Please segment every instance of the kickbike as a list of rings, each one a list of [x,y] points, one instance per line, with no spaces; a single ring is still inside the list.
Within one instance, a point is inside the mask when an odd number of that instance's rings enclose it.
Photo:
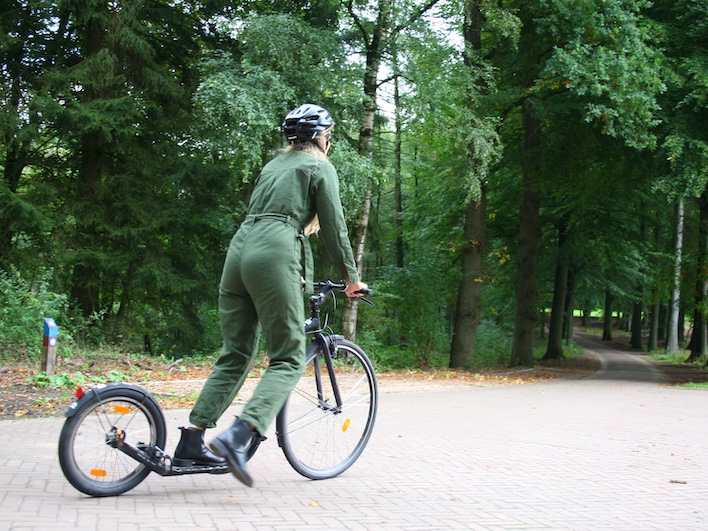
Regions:
[[[309,298],[310,316],[305,323],[305,330],[313,338],[306,351],[307,369],[278,414],[275,425],[277,441],[290,465],[303,476],[316,480],[338,476],[354,464],[365,448],[373,431],[378,408],[378,387],[373,365],[363,350],[354,343],[327,331],[327,322],[320,321],[320,306],[330,293],[334,296],[346,286],[327,281],[315,283],[316,294]],[[165,450],[167,431],[165,417],[156,399],[145,388],[129,383],[98,384],[90,389],[78,388],[77,399],[66,412],[66,419],[59,438],[59,461],[63,473],[71,485],[81,492],[94,497],[117,496],[135,488],[152,472],[165,476],[177,476],[190,474],[221,474],[230,472],[227,466],[176,466]],[[248,451],[249,460],[265,438],[254,437]],[[360,297],[362,301],[371,304],[367,299]]]

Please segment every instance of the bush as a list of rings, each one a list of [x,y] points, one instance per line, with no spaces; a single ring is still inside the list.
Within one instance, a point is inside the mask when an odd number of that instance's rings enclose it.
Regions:
[[[54,318],[59,327],[68,313],[67,296],[54,293],[48,290],[47,283],[44,279],[34,284],[23,279],[18,272],[0,272],[0,359],[21,359],[38,360],[41,354],[43,327],[44,318]]]
[[[510,359],[512,340],[511,334],[493,320],[486,319],[481,321],[478,328],[475,346],[475,356],[474,365],[479,368],[488,367],[507,366]]]

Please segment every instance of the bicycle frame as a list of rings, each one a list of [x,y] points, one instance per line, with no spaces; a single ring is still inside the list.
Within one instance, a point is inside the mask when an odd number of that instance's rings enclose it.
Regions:
[[[329,293],[335,289],[341,289],[345,287],[328,281],[321,283],[315,283],[320,292],[309,297],[310,313],[310,318],[305,321],[305,332],[314,334],[311,346],[316,345],[313,353],[308,352],[307,362],[313,362],[319,405],[320,409],[332,411],[337,414],[342,412],[342,400],[332,361],[332,353],[336,352],[336,341],[345,337],[338,335],[325,333],[321,324],[321,318],[320,306],[324,301]],[[317,357],[317,347],[320,347],[323,353],[335,400],[336,408],[329,405],[324,399],[319,359]],[[371,305],[370,301],[362,297],[359,299]]]

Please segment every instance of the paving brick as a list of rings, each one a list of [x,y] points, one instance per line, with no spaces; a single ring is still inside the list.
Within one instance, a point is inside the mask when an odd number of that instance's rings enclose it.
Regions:
[[[346,530],[391,529],[419,530],[440,529],[579,531],[614,530],[697,530],[705,528],[708,516],[708,456],[703,448],[708,432],[708,391],[667,388],[640,357],[586,344],[606,360],[605,370],[594,379],[499,387],[466,387],[387,393],[383,390],[375,434],[359,462],[339,478],[318,482],[307,480],[291,470],[271,434],[250,465],[257,487],[248,490],[229,475],[162,478],[153,474],[131,492],[112,498],[91,498],[78,493],[64,480],[56,458],[56,446],[63,418],[0,421],[0,531],[61,529],[162,531],[187,529],[222,530],[342,529]],[[188,410],[166,411],[169,429],[168,446],[172,451],[178,439],[177,427],[187,422]]]

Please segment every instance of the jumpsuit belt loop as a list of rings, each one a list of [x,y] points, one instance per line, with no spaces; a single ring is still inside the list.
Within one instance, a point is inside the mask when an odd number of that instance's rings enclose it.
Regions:
[[[311,293],[314,291],[313,284],[314,264],[311,246],[308,238],[304,235],[303,230],[298,221],[290,216],[284,214],[274,213],[264,213],[262,214],[252,214],[247,216],[247,219],[251,219],[254,222],[264,219],[275,220],[283,222],[293,227],[298,231],[297,238],[300,244],[301,252],[301,257],[304,262],[304,267],[305,289],[306,293]]]

